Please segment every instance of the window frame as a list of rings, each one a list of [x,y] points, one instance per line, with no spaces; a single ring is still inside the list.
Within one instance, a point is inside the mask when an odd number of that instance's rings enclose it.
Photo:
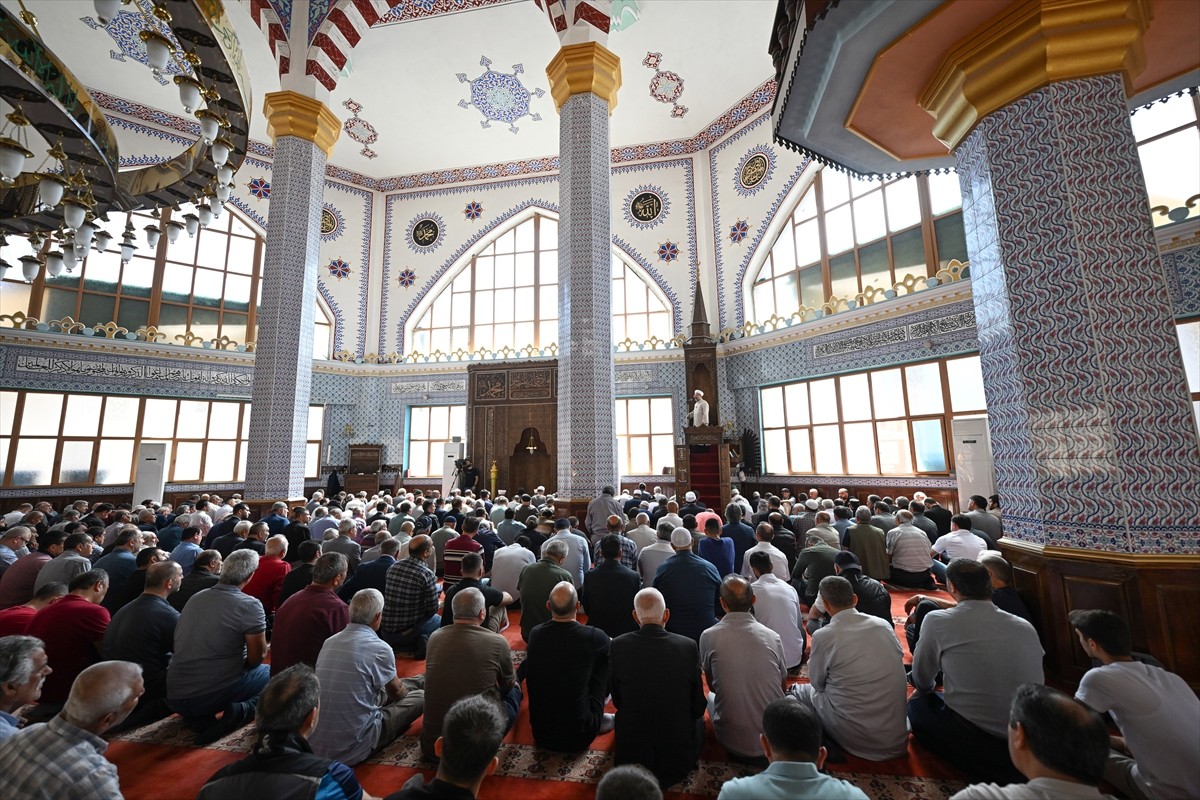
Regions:
[[[654,437],[659,436],[667,436],[670,440],[669,451],[670,461],[663,466],[674,467],[675,415],[674,397],[669,394],[656,394],[652,395],[636,395],[617,397],[614,401],[614,424],[622,418],[618,405],[624,405],[626,425],[626,433],[615,433],[618,471],[621,476],[661,474],[661,467],[657,472],[653,465],[654,455]],[[644,400],[648,401],[647,411],[648,429],[646,433],[630,433],[628,422],[629,418],[628,407],[629,401]],[[632,444],[634,439],[645,440],[650,467],[644,471],[632,468]],[[670,411],[665,420],[658,420],[666,428],[655,430],[655,416],[652,412],[653,400],[666,400],[670,406]],[[623,462],[626,469],[620,469]]]
[[[445,403],[429,403],[429,404],[409,406],[406,411],[406,419],[404,441],[404,469],[408,477],[416,479],[427,479],[442,478],[441,474],[412,475],[412,447],[414,443],[422,443],[426,446],[428,458],[426,472],[432,460],[432,451],[427,449],[434,444],[447,444],[452,442],[455,435],[460,436],[465,442],[469,423],[466,416],[467,404]],[[427,411],[437,408],[447,408],[447,438],[422,438],[418,439],[413,437],[413,416],[414,412],[423,410]],[[453,428],[454,409],[462,409],[463,423],[463,429],[461,433],[454,433]],[[428,423],[426,429],[428,434]]]

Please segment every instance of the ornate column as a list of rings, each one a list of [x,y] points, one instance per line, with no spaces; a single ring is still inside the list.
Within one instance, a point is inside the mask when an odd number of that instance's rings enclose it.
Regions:
[[[977,31],[950,50],[921,102],[936,117],[935,134],[955,148],[962,188],[964,216],[998,490],[1004,499],[1006,535],[1031,543],[1129,553],[1200,553],[1200,454],[1169,298],[1146,198],[1147,193],[1126,105],[1126,85],[1145,63],[1142,39],[1150,10],[1146,0],[1104,0],[1087,3],[1027,2],[1000,36],[992,26]]]
[[[617,483],[614,411],[614,372],[611,345],[611,253],[610,120],[621,78],[619,58],[595,40],[564,45],[547,68],[552,94],[560,113],[559,346],[557,496],[580,501],[595,496],[603,485]]]
[[[293,500],[303,496],[308,412],[311,384],[320,215],[326,162],[340,131],[340,122],[323,103],[290,90],[266,95],[264,109],[275,150],[259,313],[247,462],[245,497],[253,501]]]

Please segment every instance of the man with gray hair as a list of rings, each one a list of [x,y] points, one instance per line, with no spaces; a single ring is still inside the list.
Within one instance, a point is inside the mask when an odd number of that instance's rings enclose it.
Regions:
[[[527,642],[534,627],[549,620],[551,616],[546,606],[551,590],[562,581],[573,581],[573,575],[561,567],[569,552],[568,543],[560,538],[545,542],[540,560],[523,568],[518,578],[518,590],[522,600],[521,628],[522,638]]]
[[[6,740],[21,728],[24,721],[15,714],[21,707],[38,701],[45,678],[52,670],[48,665],[48,658],[42,640],[29,636],[0,636],[0,742]]]
[[[674,527],[669,520],[664,519],[659,522],[656,529],[656,541],[652,544],[641,549],[638,554],[637,569],[642,579],[642,586],[652,585],[659,566],[674,555],[675,551],[670,542]]]
[[[353,538],[356,532],[356,527],[353,519],[343,519],[338,524],[337,537],[322,544],[322,553],[338,552],[345,555],[348,561],[348,574],[353,575],[361,562],[362,548]]]
[[[706,706],[697,643],[687,637],[665,631],[665,626],[669,613],[662,595],[656,588],[645,588],[634,596],[634,615],[641,628],[612,639],[611,650],[612,671],[610,687],[613,702],[617,709],[615,724],[615,764],[639,763],[649,768],[664,789],[680,781],[696,766],[704,735],[704,717]],[[654,664],[654,669],[647,671],[646,664]]]
[[[223,559],[246,542],[252,526],[248,520],[241,520],[235,524],[232,531],[213,540],[211,547],[220,553]]]
[[[176,651],[167,672],[167,697],[169,706],[183,717],[188,726],[199,731],[195,742],[202,746],[217,740],[252,720],[258,696],[269,679],[269,667],[263,663],[268,652],[265,614],[261,602],[241,591],[251,578],[258,564],[258,554],[242,548],[231,553],[222,563],[218,584],[193,596],[183,609],[176,630]],[[219,721],[214,715],[224,712]]]
[[[314,753],[353,766],[389,744],[409,727],[424,710],[424,676],[399,679],[394,652],[378,635],[384,608],[384,595],[375,589],[364,589],[355,594],[350,603],[350,620],[345,629],[326,640],[317,658],[316,671],[320,686],[321,706],[325,709],[309,739]]]
[[[511,651],[506,638],[482,625],[487,612],[484,594],[476,586],[458,589],[451,601],[452,623],[435,632],[429,641],[425,677],[425,708],[421,739],[422,752],[428,758],[437,760],[434,744],[442,732],[443,720],[452,705],[461,698],[477,694],[498,695],[506,715],[506,730],[512,726],[520,706],[522,694],[513,670]]]
[[[346,557],[339,553],[328,553],[319,557],[312,567],[310,583],[290,597],[280,607],[276,615],[272,638],[271,674],[276,675],[298,662],[314,667],[322,647],[329,638],[345,629],[350,619],[350,608],[338,593],[346,578],[347,564]]]
[[[108,744],[100,737],[126,718],[136,705],[144,690],[140,666],[126,661],[106,661],[88,667],[75,679],[64,709],[46,723],[25,729],[7,739],[0,751],[0,774],[4,774],[4,792],[6,797],[42,800],[122,800],[117,767],[103,756]]]

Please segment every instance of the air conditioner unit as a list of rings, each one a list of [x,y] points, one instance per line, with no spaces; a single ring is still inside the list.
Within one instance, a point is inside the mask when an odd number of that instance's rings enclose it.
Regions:
[[[955,456],[955,469],[958,488],[958,511],[965,511],[968,498],[974,495],[988,496],[995,493],[995,483],[994,464],[988,432],[988,420],[986,416],[952,418],[952,433]]]

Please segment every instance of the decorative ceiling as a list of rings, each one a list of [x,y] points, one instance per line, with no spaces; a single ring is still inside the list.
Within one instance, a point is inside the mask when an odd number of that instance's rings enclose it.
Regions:
[[[361,4],[343,0],[225,0],[251,77],[251,139],[269,142],[261,112],[263,96],[280,88],[280,59],[308,58],[296,41],[297,33],[312,45],[328,35],[339,47],[325,47],[315,59],[336,72],[327,103],[345,126],[330,160],[340,167],[375,178],[555,156],[559,149],[558,117],[544,71],[560,44],[544,13],[530,0],[372,0],[374,24],[346,35],[336,24],[339,12],[353,17]],[[773,75],[767,44],[776,5],[774,1],[616,0],[613,13],[621,15],[607,46],[621,58],[623,83],[612,119],[613,148],[693,138]],[[161,83],[145,64],[145,52],[128,7],[106,28],[97,22],[91,0],[26,0],[46,43],[112,108],[113,98],[184,117],[175,85]],[[293,32],[290,46],[279,37],[289,25]],[[18,11],[16,0],[0,0],[5,7]],[[344,58],[328,56],[336,48]]]

